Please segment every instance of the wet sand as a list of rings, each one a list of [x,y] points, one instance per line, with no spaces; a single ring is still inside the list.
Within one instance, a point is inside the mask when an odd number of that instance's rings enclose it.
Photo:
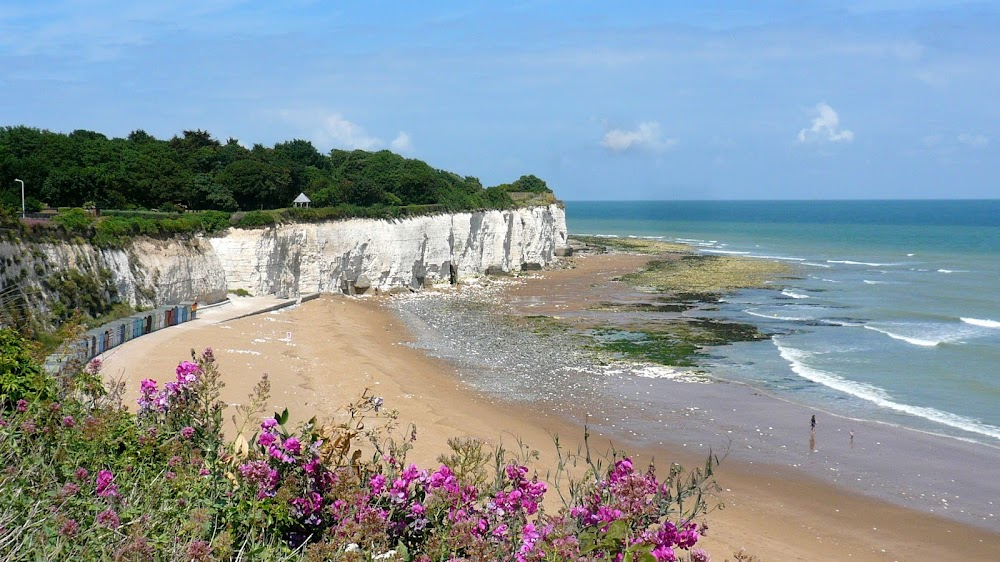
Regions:
[[[105,375],[125,380],[133,400],[141,378],[169,379],[177,362],[188,357],[191,349],[214,348],[226,385],[222,399],[231,404],[242,403],[262,373],[270,373],[273,409],[289,408],[294,421],[316,416],[338,418],[338,408],[368,388],[400,413],[400,421],[417,423],[418,439],[409,459],[429,467],[452,436],[472,436],[513,446],[517,438],[541,452],[540,470],[554,463],[550,435],[556,434],[571,447],[581,438],[586,409],[508,401],[495,394],[471,390],[456,367],[407,345],[414,338],[382,299],[324,296],[317,300],[275,312],[229,321],[224,307],[201,312],[197,322],[164,330],[127,343],[105,357]],[[768,409],[767,419],[788,419],[788,437],[806,449],[808,414],[739,385],[700,385],[632,378],[631,385],[623,378],[621,396],[634,392],[636,404],[652,385],[675,384],[676,417],[704,416],[704,427],[739,431],[732,452],[718,473],[726,509],[709,514],[710,532],[703,542],[715,560],[724,560],[741,547],[765,560],[1000,560],[1000,534],[993,528],[975,527],[866,496],[778,459],[772,464],[736,453],[747,439],[783,444],[786,430],[765,430],[749,415],[722,418],[724,400],[732,400],[748,411]],[[586,295],[584,288],[646,259],[627,256],[595,256],[577,260],[577,269],[547,272],[539,279],[513,286],[507,298],[533,300],[536,315],[545,306],[567,311],[573,299],[546,298],[547,283],[568,283],[576,295]],[[661,440],[607,424],[592,441],[598,448],[611,442],[643,459],[655,457],[659,465],[678,460],[691,467],[704,460],[704,449],[675,434]],[[833,440],[839,437],[833,419],[820,414],[817,436],[819,454],[833,453]],[[867,430],[857,432],[854,452],[893,457],[896,451],[871,448]],[[719,399],[685,395],[686,389],[710,387]],[[609,406],[625,421],[630,403]],[[909,467],[899,466],[900,480],[905,486]],[[947,473],[949,467],[934,466],[930,470]],[[807,459],[819,458],[807,451],[800,453]],[[766,401],[766,407],[755,407],[755,400]]]

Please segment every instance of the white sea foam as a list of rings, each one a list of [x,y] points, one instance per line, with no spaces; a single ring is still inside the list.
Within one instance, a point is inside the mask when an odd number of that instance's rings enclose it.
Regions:
[[[900,264],[894,263],[885,263],[867,262],[863,262],[848,260],[827,260],[827,263],[836,264],[869,266],[873,267],[894,266]]]
[[[806,260],[804,258],[783,256],[764,255],[750,254],[747,257],[762,259],[767,259],[783,261],[789,261],[802,262]]]
[[[789,364],[793,372],[806,379],[872,403],[878,406],[918,417],[967,431],[1000,439],[1000,427],[985,424],[973,419],[929,407],[916,406],[893,401],[885,390],[873,385],[847,379],[837,374],[808,366],[807,363],[812,354],[789,346],[783,346],[776,337],[773,341],[780,354]]]
[[[802,264],[807,266],[825,268],[831,268],[832,266],[828,264],[824,264],[812,262],[804,261],[803,260]]]
[[[596,366],[592,369],[574,369],[579,371],[608,376],[636,376],[646,378],[666,379],[681,382],[700,383],[704,384],[714,382],[712,378],[704,374],[695,371],[679,370],[661,365],[646,363],[617,362],[602,366]]]
[[[942,269],[938,269],[937,272],[946,274],[957,273],[968,273],[968,270],[956,270]]]
[[[715,249],[706,249],[702,252],[709,253],[721,254],[734,255],[747,255],[751,252],[743,251],[727,250]]]
[[[965,323],[981,327],[998,329],[1000,326],[1000,322],[988,319],[982,319],[966,317],[961,317],[960,320]]]
[[[960,324],[950,323],[898,323],[865,324],[864,328],[878,332],[897,340],[903,341],[910,344],[923,347],[934,347],[941,344],[960,342],[963,338],[975,335],[972,328],[962,328]]]
[[[861,327],[865,324],[857,322],[851,322],[839,320],[821,319],[820,321],[825,324],[836,326],[853,327]]]
[[[946,341],[942,339],[927,339],[904,335],[870,325],[865,325],[864,328],[878,332],[897,340],[903,341],[910,344],[925,347],[934,347]]]
[[[877,285],[890,284],[890,282],[883,281],[869,280],[865,279],[862,281],[866,284]]]
[[[802,294],[789,289],[786,289],[781,292],[782,295],[795,299],[806,299],[810,298],[808,295]]]
[[[808,317],[779,316],[777,313],[767,314],[754,309],[747,309],[743,312],[753,316],[775,320],[786,321],[805,321],[812,320],[815,318]]]

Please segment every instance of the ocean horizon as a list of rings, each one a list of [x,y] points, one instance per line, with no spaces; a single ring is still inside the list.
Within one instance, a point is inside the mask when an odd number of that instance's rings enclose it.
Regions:
[[[728,295],[711,316],[753,324],[772,336],[769,340],[716,347],[702,367],[717,378],[741,382],[787,400],[833,412],[846,417],[880,422],[1000,448],[1000,297],[995,290],[1000,274],[1000,200],[983,200],[690,201],[566,201],[569,235],[640,237],[685,243],[705,254],[742,256],[782,261],[796,268],[795,277],[776,281],[774,290],[747,290]]]

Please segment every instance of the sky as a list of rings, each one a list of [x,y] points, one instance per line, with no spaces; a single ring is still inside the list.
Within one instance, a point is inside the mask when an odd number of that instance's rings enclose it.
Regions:
[[[93,0],[0,0],[0,126],[26,125],[65,133],[81,128],[120,138],[139,128],[163,140],[198,128],[223,141],[234,137],[247,146],[306,138],[323,152],[333,149],[388,149],[493,185],[530,173],[545,179],[563,200],[1000,198],[1000,2],[903,0],[648,2],[537,1],[457,2],[172,0],[168,2]]]

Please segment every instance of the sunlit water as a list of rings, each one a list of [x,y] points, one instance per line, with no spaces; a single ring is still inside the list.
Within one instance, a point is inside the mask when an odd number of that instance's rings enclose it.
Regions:
[[[755,324],[775,337],[767,341],[738,344],[717,348],[707,366],[715,376],[746,382],[786,398],[854,417],[886,422],[1000,446],[1000,222],[1000,201],[856,201],[848,202],[567,202],[566,207],[569,233],[649,237],[686,242],[706,253],[779,259],[795,266],[799,275],[772,290],[745,291],[727,297],[716,315]]]

